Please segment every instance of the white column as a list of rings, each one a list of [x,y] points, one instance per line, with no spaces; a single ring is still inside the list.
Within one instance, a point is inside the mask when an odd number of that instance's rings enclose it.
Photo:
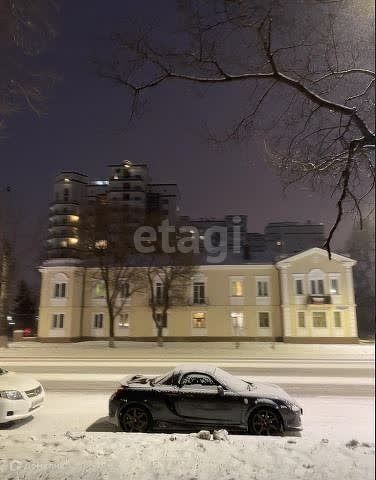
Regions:
[[[346,265],[346,280],[347,284],[348,304],[349,320],[350,332],[350,336],[354,337],[358,336],[357,324],[355,299],[353,281],[352,265]]]
[[[288,281],[288,265],[283,265],[280,270],[281,274],[281,286],[282,292],[281,290],[282,304],[282,315],[283,337],[287,337],[291,336],[291,329],[290,306],[289,296]]]

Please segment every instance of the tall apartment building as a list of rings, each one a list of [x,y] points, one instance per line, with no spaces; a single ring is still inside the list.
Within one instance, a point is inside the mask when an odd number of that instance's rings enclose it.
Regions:
[[[251,254],[257,252],[268,252],[271,257],[274,258],[285,255],[298,253],[305,250],[316,247],[321,247],[325,241],[325,233],[323,223],[316,224],[309,221],[305,223],[293,222],[286,221],[284,222],[276,222],[268,223],[265,228],[263,234],[257,233],[249,233],[247,237]]]
[[[134,217],[133,222],[130,226],[136,226],[144,221],[146,213],[156,212],[164,218],[168,218],[171,223],[175,221],[178,208],[179,194],[177,184],[156,184],[151,182],[147,166],[143,164],[134,164],[125,160],[122,164],[110,165],[108,178],[104,180],[89,180],[87,175],[72,171],[62,172],[56,176],[54,186],[54,199],[50,205],[49,216],[49,226],[47,243],[48,249],[48,258],[74,258],[79,257],[80,250],[79,233],[80,216],[84,211],[86,207],[96,202],[98,198],[103,197],[115,205],[120,205],[130,209],[134,208],[137,213]]]
[[[324,225],[321,223],[317,224],[307,221],[306,223],[292,222],[275,222],[267,224],[264,231],[266,246],[269,251],[274,255],[285,254],[291,254],[296,253],[315,247],[321,247],[325,241]]]
[[[205,218],[193,219],[188,216],[180,216],[180,224],[190,226],[197,229],[201,240],[210,229],[214,230],[213,236],[217,235],[220,237],[221,229],[227,233],[223,237],[218,239],[218,241],[225,241],[229,253],[244,255],[244,245],[246,244],[247,236],[247,215],[226,215],[222,218]]]

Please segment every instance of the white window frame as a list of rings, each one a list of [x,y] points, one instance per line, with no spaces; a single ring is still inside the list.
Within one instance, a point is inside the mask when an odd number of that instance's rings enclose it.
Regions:
[[[68,292],[69,277],[64,273],[57,273],[52,277],[51,294],[51,305],[56,306],[65,304],[68,298],[69,290]],[[65,296],[60,296],[62,287],[60,286],[65,283]],[[59,296],[56,296],[56,286],[59,285],[58,290]]]
[[[258,329],[262,331],[267,330],[271,330],[271,312],[269,311],[259,311],[257,315],[258,323]],[[268,316],[268,326],[261,326],[261,315],[263,314],[267,314]]]
[[[256,299],[256,305],[270,305],[271,303],[271,281],[270,276],[257,276],[255,277]],[[267,287],[267,295],[259,295],[259,284],[261,283],[266,283]]]
[[[54,331],[59,330],[61,331],[64,330],[65,325],[65,314],[60,312],[58,313],[54,313],[52,314],[51,329],[52,330]],[[55,326],[55,320],[57,320],[57,325],[59,326]]]
[[[333,313],[333,328],[338,331],[343,329],[343,318],[342,311],[338,310],[334,310]],[[337,317],[336,319],[337,314],[339,316],[340,324],[340,326],[337,326],[336,323]]]
[[[67,298],[67,282],[55,282],[54,285],[54,293],[53,298],[58,299],[63,299]]]
[[[103,312],[95,312],[93,315],[93,319],[92,328],[95,330],[103,330],[104,326],[104,319],[105,317]],[[100,327],[96,326],[97,319],[100,315],[101,319],[101,325]]]
[[[328,330],[328,316],[327,314],[328,312],[324,310],[315,310],[313,311],[312,312],[312,328],[315,330]],[[325,326],[315,326],[314,323],[314,315],[318,313],[320,314],[324,314],[325,320]]]
[[[269,282],[266,280],[257,280],[257,295],[255,296],[262,297],[269,297]]]
[[[307,330],[307,316],[306,314],[307,312],[303,310],[298,310],[296,313],[296,326],[298,331],[301,330]],[[299,322],[300,322],[300,314],[303,314],[304,320],[304,326],[301,326]]]
[[[199,280],[195,279],[192,284],[192,303],[196,305],[205,305],[207,301],[206,298],[206,282],[202,280]],[[195,286],[199,286],[201,291],[201,287],[203,288],[203,292],[204,294],[202,298],[200,294],[198,297],[196,297],[200,300],[197,302],[195,296]]]
[[[341,295],[341,283],[340,279],[341,275],[337,273],[331,273],[328,275],[329,279],[329,294],[333,296],[337,296]],[[337,292],[332,292],[332,282],[334,279],[337,283],[337,288],[338,286]]]
[[[322,270],[318,269],[314,269],[309,272],[308,277],[309,291],[311,296],[318,295],[325,295],[326,289],[327,291],[326,284],[326,276],[324,272]],[[319,292],[319,282],[322,281],[323,288],[323,292]],[[314,285],[314,288],[311,287]]]

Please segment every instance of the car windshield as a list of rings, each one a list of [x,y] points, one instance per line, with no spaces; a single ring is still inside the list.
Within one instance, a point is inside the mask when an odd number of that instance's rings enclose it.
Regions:
[[[214,376],[219,383],[231,390],[236,392],[243,391],[249,389],[249,384],[246,382],[240,379],[219,368],[216,368]]]
[[[151,382],[152,385],[158,384],[162,384],[171,385],[172,376],[173,372],[171,371],[166,374],[162,375],[152,379]]]

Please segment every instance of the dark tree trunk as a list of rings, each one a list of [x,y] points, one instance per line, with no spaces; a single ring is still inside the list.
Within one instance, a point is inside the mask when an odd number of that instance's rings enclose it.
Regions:
[[[10,245],[7,241],[3,241],[1,254],[0,259],[0,346],[7,347],[8,345],[8,323],[7,319],[9,303],[10,273],[11,251]]]

